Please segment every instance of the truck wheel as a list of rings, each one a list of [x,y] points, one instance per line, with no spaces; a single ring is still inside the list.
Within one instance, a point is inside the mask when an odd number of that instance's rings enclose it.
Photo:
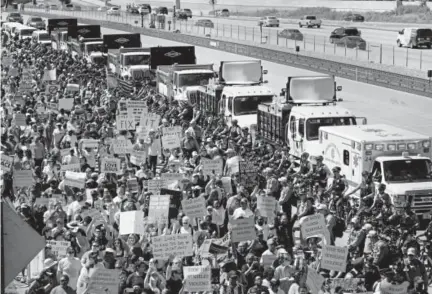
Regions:
[[[299,23],[299,27],[302,28],[303,27],[301,23]]]
[[[428,44],[427,47],[429,49],[431,49],[431,44]]]

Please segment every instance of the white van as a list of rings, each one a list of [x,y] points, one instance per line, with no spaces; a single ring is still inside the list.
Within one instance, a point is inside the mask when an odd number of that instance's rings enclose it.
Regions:
[[[405,28],[398,32],[397,45],[400,47],[404,46],[412,48],[412,49],[423,46],[428,47],[426,48],[431,49],[432,41],[432,29],[426,28]]]
[[[43,30],[39,30],[41,31],[34,31],[32,34],[32,40],[33,42],[51,46],[51,40],[50,36],[47,31]]]
[[[27,39],[32,38],[32,33],[38,29],[31,27],[23,25],[21,27],[17,27],[15,30],[15,34],[19,36],[17,37],[20,39]]]
[[[14,34],[17,27],[19,27],[23,26],[23,25],[17,22],[6,22],[2,24],[2,28],[4,28],[6,32],[7,32],[12,35],[13,34]]]

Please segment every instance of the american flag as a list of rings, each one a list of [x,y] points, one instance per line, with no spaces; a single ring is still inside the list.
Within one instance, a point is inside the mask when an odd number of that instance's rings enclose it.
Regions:
[[[147,88],[145,87],[140,87],[142,88],[138,91],[137,96],[138,99],[142,99],[143,97],[147,92]]]
[[[119,79],[118,80],[118,84],[120,88],[121,92],[122,92],[126,95],[131,95],[131,94],[133,91],[133,84],[131,82]]]

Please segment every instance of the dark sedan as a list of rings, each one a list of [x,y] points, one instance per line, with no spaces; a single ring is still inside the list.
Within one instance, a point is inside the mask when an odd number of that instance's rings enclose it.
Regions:
[[[202,19],[198,20],[195,24],[195,26],[206,27],[210,28],[214,28],[214,25],[212,21],[208,19]]]
[[[280,38],[291,39],[289,40],[303,41],[304,37],[302,33],[297,29],[285,29],[280,32],[279,31],[278,37]]]
[[[27,26],[33,27],[40,30],[44,30],[46,29],[46,25],[44,21],[41,17],[29,17],[26,23]]]
[[[338,46],[349,48],[357,48],[360,50],[366,50],[366,41],[359,36],[347,36],[342,38],[333,40],[335,41],[333,42]]]
[[[23,24],[23,19],[20,13],[11,13],[7,16],[6,21],[7,22],[18,22],[22,24]]]
[[[358,22],[364,22],[365,20],[364,16],[363,16],[359,14],[348,14],[343,17],[344,22],[345,21]]]
[[[339,27],[341,28],[336,28],[335,30],[331,32],[330,39],[330,43],[334,43],[336,41],[334,40],[340,39],[344,37],[351,36],[361,36],[361,31],[360,31],[355,27],[349,27],[345,28],[343,27]]]

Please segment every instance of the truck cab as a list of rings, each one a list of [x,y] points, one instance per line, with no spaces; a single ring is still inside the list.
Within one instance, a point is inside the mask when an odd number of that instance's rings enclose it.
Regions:
[[[282,89],[281,98],[277,99],[270,103],[264,103],[258,106],[258,116],[257,133],[259,137],[273,144],[281,146],[287,146],[290,150],[290,154],[296,157],[300,157],[303,152],[307,152],[312,155],[317,155],[321,149],[319,139],[319,131],[322,126],[330,126],[356,125],[358,120],[352,112],[340,106],[336,105],[336,93],[343,88],[337,87],[333,76],[307,76],[305,77],[289,77],[286,88]],[[362,123],[366,123],[365,118]]]
[[[103,41],[101,37],[101,30],[99,25],[78,25],[76,26],[69,26],[68,29],[68,47],[72,54],[73,55],[78,55],[86,58],[89,63],[94,63],[99,64],[104,62],[104,46]]]
[[[255,125],[257,120],[257,112],[259,103],[271,102],[275,96],[274,92],[264,85],[267,82],[263,80],[263,75],[268,72],[262,69],[261,60],[250,60],[246,61],[222,61],[219,67],[218,79],[212,79],[208,85],[204,87],[200,87],[197,92],[197,101],[201,109],[209,115],[219,116],[223,116],[228,124],[233,120],[237,120],[240,126],[245,127],[249,127]]]
[[[69,18],[66,19],[48,19],[48,23],[47,28],[48,33],[51,37],[52,42],[51,43],[53,49],[58,50],[68,50],[68,33],[69,27],[77,27],[77,19]]]
[[[149,66],[150,60],[150,48],[120,48],[119,55],[119,63],[118,63],[120,75],[123,76],[129,76],[135,79],[141,79],[149,76],[150,64]]]
[[[32,34],[32,41],[36,43],[47,45],[51,46],[51,40],[50,36],[47,31],[43,30],[38,30],[40,31],[34,31]]]
[[[432,202],[431,137],[392,126],[381,124],[376,125],[358,126],[324,127],[320,129],[320,140],[324,162],[330,169],[335,166],[341,167],[341,172],[346,178],[352,190],[362,181],[362,171],[369,171],[376,186],[382,183],[386,185],[386,191],[390,196],[395,207],[399,209],[403,207],[405,203],[409,202],[416,213],[424,219],[431,219],[430,214],[432,207]]]

